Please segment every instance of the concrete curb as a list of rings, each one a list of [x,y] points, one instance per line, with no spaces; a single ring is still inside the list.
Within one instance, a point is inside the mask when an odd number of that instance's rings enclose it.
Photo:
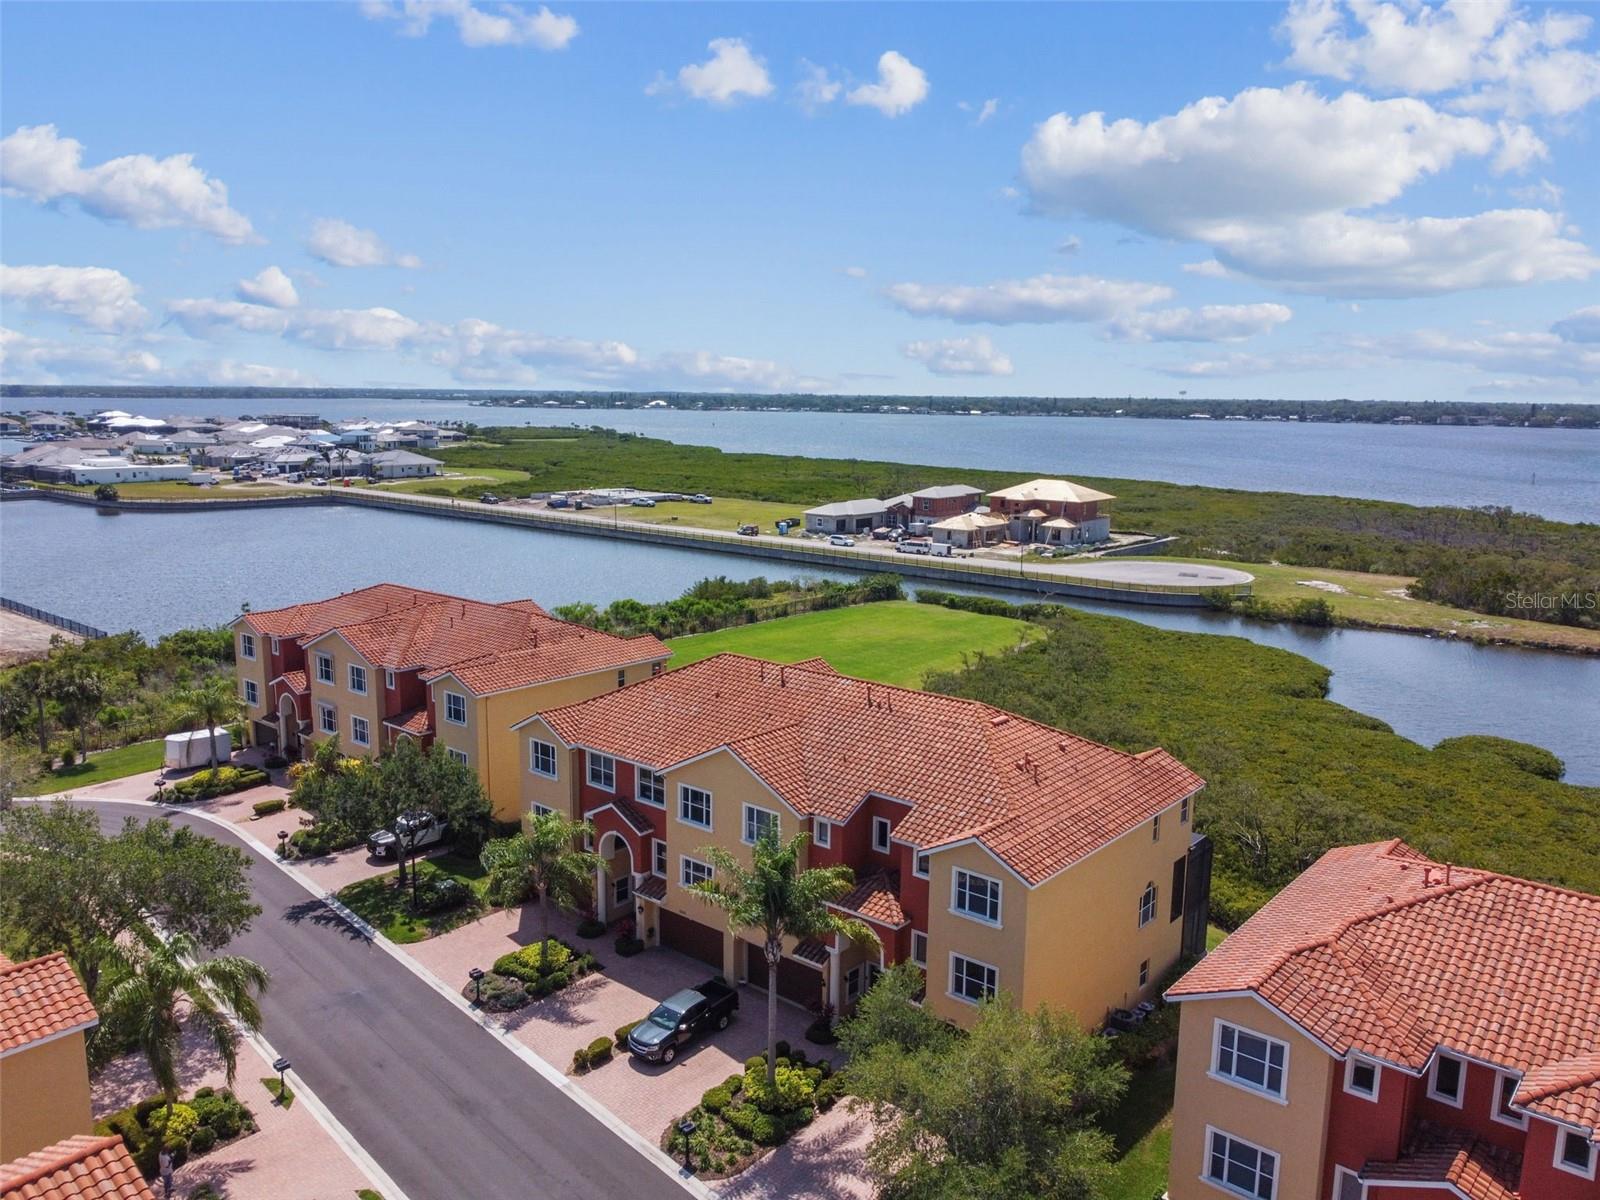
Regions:
[[[33,802],[66,801],[87,804],[109,803],[138,805],[164,813],[183,813],[227,829],[321,902],[370,942],[399,963],[492,1036],[571,1100],[603,1124],[688,1193],[703,1200],[712,1200],[717,1194],[707,1183],[687,1174],[664,1151],[618,1119],[610,1110],[576,1085],[571,1078],[489,1019],[488,1014],[478,1009],[343,904],[277,857],[276,851],[231,822],[202,811],[155,804],[149,800],[103,797],[79,797],[65,793],[29,798]],[[325,1127],[363,1171],[389,1179],[319,1101],[312,1108],[313,1114],[327,1113]],[[392,1192],[380,1186],[387,1200],[409,1200],[396,1186]]]

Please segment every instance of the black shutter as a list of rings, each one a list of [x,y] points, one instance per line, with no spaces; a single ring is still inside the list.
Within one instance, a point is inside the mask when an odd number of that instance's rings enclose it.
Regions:
[[[1187,858],[1181,857],[1174,861],[1172,871],[1172,882],[1170,892],[1170,910],[1169,921],[1177,921],[1183,916]]]

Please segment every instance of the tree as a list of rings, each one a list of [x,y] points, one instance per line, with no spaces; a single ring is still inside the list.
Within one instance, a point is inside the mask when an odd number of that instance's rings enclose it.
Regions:
[[[880,941],[862,921],[841,916],[826,906],[849,892],[855,879],[852,870],[844,864],[800,870],[800,854],[809,837],[803,831],[784,844],[770,831],[759,838],[752,850],[752,866],[748,869],[726,850],[709,846],[703,851],[717,871],[713,877],[688,889],[726,914],[731,930],[760,929],[768,972],[767,1003],[767,1086],[776,1087],[778,971],[785,937],[801,941],[833,934],[876,949]]]
[[[1108,1043],[1081,1030],[1073,1016],[1045,1007],[1026,1013],[1003,997],[982,1004],[970,1035],[949,1032],[907,1045],[892,1033],[906,1029],[888,1021],[889,1036],[873,1041],[870,1028],[855,1036],[846,1025],[842,1040],[852,1044],[852,1089],[874,1112],[876,1130],[867,1161],[882,1200],[963,1200],[971,1196],[1026,1196],[1049,1200],[1088,1200],[1103,1194],[1113,1140],[1095,1126],[1095,1118],[1118,1100],[1127,1086],[1127,1070],[1114,1059]],[[906,1001],[892,972],[879,980],[862,1004],[870,1027],[884,1028],[887,1011],[872,1009],[871,995],[887,985],[884,1007]]]
[[[95,1000],[103,1033],[113,1045],[135,1044],[146,1060],[167,1103],[168,1119],[179,1094],[178,1058],[185,1023],[199,1026],[224,1060],[229,1085],[235,1081],[238,1035],[233,1022],[252,1032],[260,1031],[261,1017],[257,999],[269,984],[268,972],[253,960],[232,954],[199,960],[199,943],[189,935],[180,933],[165,941],[149,933],[144,936],[97,943],[93,953],[104,974]]]
[[[8,691],[12,690],[29,701],[36,710],[38,746],[41,754],[48,753],[49,747],[46,705],[53,697],[53,678],[48,661],[35,660],[22,664],[13,671],[8,679]]]
[[[595,874],[604,864],[599,854],[579,848],[582,839],[594,833],[588,822],[575,822],[554,811],[529,818],[523,831],[511,837],[489,841],[482,849],[479,860],[489,875],[489,893],[497,903],[511,903],[529,895],[536,895],[540,903],[541,921],[540,970],[544,967],[550,935],[549,916],[552,905],[570,913],[586,899]]]
[[[87,736],[89,723],[100,708],[105,698],[105,687],[103,678],[95,668],[74,658],[66,660],[59,669],[50,675],[50,693],[60,706],[64,725],[78,732],[80,754],[87,755]]]
[[[96,500],[107,502],[115,502],[119,500],[120,496],[118,489],[112,484],[101,484],[94,489],[94,496]]]
[[[178,700],[182,708],[185,722],[191,724],[196,732],[203,729],[208,733],[210,768],[215,771],[218,761],[214,729],[228,725],[241,718],[244,707],[234,690],[231,680],[224,675],[214,675],[195,687],[185,689],[179,693]]]

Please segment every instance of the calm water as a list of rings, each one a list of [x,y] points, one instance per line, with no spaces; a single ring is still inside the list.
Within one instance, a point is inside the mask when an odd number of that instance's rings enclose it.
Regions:
[[[217,513],[101,514],[89,509],[28,500],[0,505],[0,594],[108,629],[134,628],[147,635],[231,619],[246,600],[258,610],[392,579],[495,601],[530,596],[547,607],[577,600],[603,604],[625,595],[647,600],[670,599],[700,577],[794,574],[790,566],[708,553],[354,508],[237,510]],[[1085,604],[1081,606],[1171,629],[1236,635],[1298,653],[1332,669],[1332,699],[1381,718],[1405,736],[1426,744],[1464,733],[1491,733],[1543,745],[1565,759],[1572,782],[1600,784],[1600,660],[1360,631],[1319,631],[1256,623],[1220,614]]]
[[[1507,506],[1565,521],[1600,522],[1600,431],[1265,422],[694,411],[593,408],[589,410],[488,408],[458,402],[355,398],[336,401],[273,402],[257,400],[169,402],[213,415],[257,414],[269,408],[315,411],[328,418],[465,420],[485,424],[567,425],[577,421],[728,450],[855,458],[1044,473],[1160,480],[1219,487],[1326,494],[1430,504]],[[53,406],[91,411],[108,407],[107,402],[60,400]],[[168,416],[165,407],[152,401],[140,411]]]

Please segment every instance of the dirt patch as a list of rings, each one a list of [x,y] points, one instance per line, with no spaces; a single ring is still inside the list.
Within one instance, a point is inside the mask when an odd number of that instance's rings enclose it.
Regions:
[[[1327,581],[1317,580],[1296,580],[1297,586],[1303,586],[1334,594],[1347,594],[1348,589],[1341,585]]]

